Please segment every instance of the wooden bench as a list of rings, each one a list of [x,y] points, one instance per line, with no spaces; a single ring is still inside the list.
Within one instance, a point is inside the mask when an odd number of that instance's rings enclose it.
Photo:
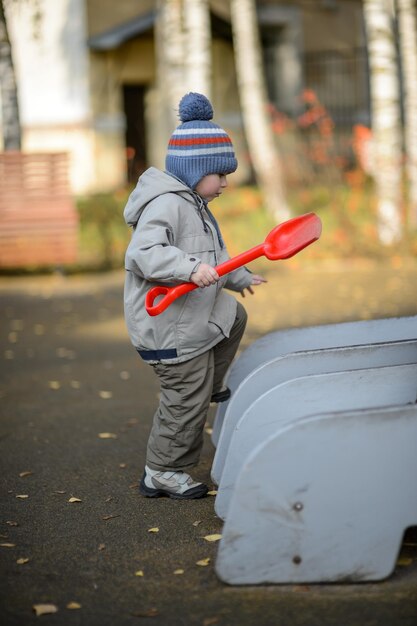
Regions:
[[[357,410],[412,403],[416,403],[417,389],[417,362],[412,364],[351,370],[300,377],[275,386],[252,403],[237,423],[229,444],[215,502],[215,509],[218,516],[226,520],[230,510],[231,500],[237,479],[245,463],[255,447],[280,430],[284,426],[288,426],[307,416],[323,412]],[[277,472],[276,466],[270,465],[271,481]],[[299,462],[303,463],[304,448],[299,450]],[[249,500],[252,495],[248,493]]]
[[[78,216],[68,183],[68,157],[65,153],[39,154],[15,152],[0,153],[0,268],[12,268],[26,266],[56,266],[73,263],[77,260]]]
[[[354,346],[295,352],[274,359],[263,364],[249,374],[235,392],[229,401],[213,462],[211,475],[214,482],[219,485],[225,463],[231,439],[239,421],[253,403],[257,403],[260,398],[271,389],[289,380],[310,375],[393,365],[400,365],[417,363],[417,338],[414,340]]]
[[[416,404],[314,415],[280,428],[252,451],[240,473],[219,546],[216,564],[217,575],[228,584],[352,582],[383,580],[393,572],[406,528],[417,525],[416,477],[417,473],[417,408]],[[392,384],[389,375],[385,383]]]
[[[348,322],[282,330],[272,332],[252,343],[239,357],[233,364],[228,374],[227,383],[234,395],[240,385],[245,386],[245,378],[258,367],[271,360],[293,352],[364,344],[404,340],[417,338],[417,316],[396,318],[388,318],[376,320]],[[212,438],[213,444],[217,446],[229,402],[218,406],[213,429]]]

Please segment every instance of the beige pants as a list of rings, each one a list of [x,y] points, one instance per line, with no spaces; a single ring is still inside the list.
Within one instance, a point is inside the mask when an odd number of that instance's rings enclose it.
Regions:
[[[206,353],[182,363],[173,365],[157,364],[153,367],[160,380],[160,404],[155,414],[148,442],[146,464],[152,469],[165,471],[186,470],[198,463],[203,442],[203,432],[212,394],[221,390],[225,374],[235,355],[246,326],[247,314],[242,305],[238,302],[236,318],[229,337],[224,339]]]

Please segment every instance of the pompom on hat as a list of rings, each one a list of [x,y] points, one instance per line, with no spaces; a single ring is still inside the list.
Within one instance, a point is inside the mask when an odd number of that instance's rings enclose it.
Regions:
[[[193,190],[204,176],[211,174],[230,174],[236,170],[237,164],[232,143],[227,133],[216,124],[210,121],[213,117],[213,109],[209,100],[202,94],[190,92],[183,97],[179,104],[179,116],[182,123],[174,131],[169,142],[165,165],[167,171],[181,180]]]

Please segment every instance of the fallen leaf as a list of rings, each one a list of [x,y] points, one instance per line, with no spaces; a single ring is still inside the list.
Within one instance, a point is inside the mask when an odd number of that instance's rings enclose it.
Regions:
[[[36,604],[32,606],[32,607],[36,614],[36,616],[40,616],[42,615],[56,613],[58,610],[57,606],[53,604]]]
[[[0,543],[0,547],[12,548],[16,547],[16,544],[12,543],[8,543],[7,542],[3,543]]]
[[[194,521],[192,525],[196,527],[200,524],[201,524],[202,520],[197,520],[195,521]]]
[[[211,435],[213,433],[213,429],[209,427],[207,428],[205,428],[205,432],[209,435]]]
[[[130,373],[127,371],[124,371],[120,372],[120,377],[122,380],[126,380],[130,379]]]
[[[98,549],[99,551],[103,551],[105,549],[105,545],[106,544],[103,543],[99,544]]]
[[[24,471],[20,473],[19,472],[19,477],[26,477],[31,475],[34,473],[31,471]]]
[[[81,387],[81,383],[80,382],[76,380],[72,380],[70,384],[72,388],[77,389],[79,389]]]
[[[397,561],[397,566],[408,566],[412,564],[413,560],[412,558],[404,557],[400,557]]]
[[[24,557],[17,559],[16,562],[18,565],[22,565],[27,563],[28,561],[29,563],[29,558],[25,558]]]
[[[109,515],[103,516],[102,520],[103,519],[105,521],[116,518],[120,517],[120,515],[119,514],[115,514],[113,515]]]
[[[204,567],[209,565],[210,561],[211,561],[210,557],[208,557],[203,559],[202,559],[196,562],[196,565]]]
[[[151,533],[157,533],[159,532],[159,528],[158,527],[155,527],[148,529],[148,532]]]
[[[81,604],[77,603],[79,602],[71,601],[66,606],[66,608],[72,610],[79,609],[81,608]]]
[[[12,521],[6,521],[6,524],[12,527],[16,527],[19,526],[18,522]]]
[[[220,534],[210,534],[212,535],[207,535],[204,537],[203,537],[206,541],[210,542],[214,542],[219,541],[222,537],[222,535]]]
[[[135,576],[139,577],[143,577],[144,575],[144,574],[143,570],[138,570],[135,572]]]
[[[132,616],[137,617],[154,617],[158,615],[159,613],[157,609],[153,607],[154,608],[151,608],[146,611],[140,611],[133,613],[132,612]]]
[[[113,433],[105,432],[97,434],[99,435],[97,436],[102,439],[115,439],[117,438],[117,434]]]
[[[177,569],[175,570],[174,570],[173,574],[176,575],[180,575],[184,574],[184,569]]]
[[[15,496],[17,497],[16,498],[20,499],[24,499],[29,498],[29,495],[27,494],[20,494]]]
[[[120,463],[119,466],[121,469],[125,469],[127,466],[127,464],[125,463]]]
[[[207,495],[212,496],[218,495],[216,494],[218,493],[217,490],[210,490],[212,491],[208,491],[207,494]]]
[[[72,497],[67,501],[70,503],[77,503],[82,502],[82,500],[78,498],[74,497]]]
[[[210,618],[205,618],[203,622],[203,626],[211,626],[218,623],[219,621],[219,617],[214,617]]]
[[[103,399],[108,399],[112,398],[113,394],[111,391],[107,391],[101,390],[103,391],[99,391],[99,396]]]
[[[60,388],[61,387],[61,383],[58,381],[49,381],[48,384],[48,386],[52,389],[56,390]]]
[[[66,493],[64,490],[56,490],[56,491],[52,493],[55,495],[62,495]]]

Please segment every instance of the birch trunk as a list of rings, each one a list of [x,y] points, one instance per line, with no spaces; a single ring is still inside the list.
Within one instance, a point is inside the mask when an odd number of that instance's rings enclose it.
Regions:
[[[160,147],[156,151],[162,155],[158,160],[162,163],[169,137],[179,122],[178,113],[178,104],[183,95],[190,91],[196,91],[204,94],[210,98],[211,67],[211,36],[208,0],[158,0],[157,6],[158,10],[155,33],[156,49],[157,83],[153,101],[153,117],[159,120],[155,128],[155,140]]]
[[[210,14],[208,0],[183,0],[184,8],[185,44],[186,66],[186,91],[192,91],[204,94],[211,100],[211,35]]]
[[[364,0],[364,14],[367,37],[369,62],[372,118],[372,126],[375,154],[375,179],[378,201],[378,231],[381,242],[388,245],[393,244],[402,237],[402,222],[400,214],[401,182],[401,120],[399,96],[399,85],[394,33],[392,28],[393,14],[392,0]]]
[[[178,104],[186,89],[186,58],[182,0],[158,0],[158,14],[155,31],[156,41],[157,87],[159,110],[161,125],[160,129],[167,139],[178,124]]]
[[[0,88],[2,108],[2,121],[3,147],[5,151],[21,149],[21,134],[19,110],[17,86],[7,25],[7,17],[5,11],[4,0],[0,0]]]
[[[408,197],[409,201],[409,216],[411,224],[415,227],[417,226],[417,25],[415,0],[397,0],[397,4],[400,38],[400,48],[402,61],[404,94],[405,128],[405,140],[406,164],[409,189]]]
[[[248,145],[257,179],[263,193],[267,209],[278,221],[289,218],[289,211],[285,197],[281,163],[278,154],[273,135],[267,110],[267,101],[257,17],[256,12],[256,5],[254,0],[231,0],[231,11],[233,35],[240,100]]]

